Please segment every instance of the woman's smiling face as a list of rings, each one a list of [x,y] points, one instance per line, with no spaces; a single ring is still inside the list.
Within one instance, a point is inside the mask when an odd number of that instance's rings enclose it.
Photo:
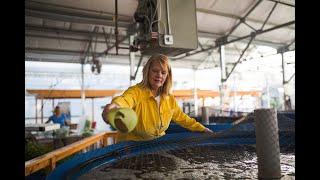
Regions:
[[[157,61],[153,61],[155,62],[152,62],[149,73],[149,83],[151,86],[152,90],[157,90],[163,85],[166,80],[168,73],[168,68],[166,67],[162,67],[160,63]]]

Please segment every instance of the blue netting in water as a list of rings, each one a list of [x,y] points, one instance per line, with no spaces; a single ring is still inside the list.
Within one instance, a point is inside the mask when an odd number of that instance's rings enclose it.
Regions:
[[[166,151],[188,147],[192,146],[209,145],[220,145],[255,144],[255,138],[212,138],[207,138],[201,133],[197,133],[186,132],[180,133],[169,134],[155,140],[143,142],[124,142],[112,145],[102,148],[79,154],[74,157],[73,158],[57,167],[46,179],[65,179],[67,175],[70,179],[75,179],[82,174],[92,169],[97,168],[105,164],[114,162],[120,159],[132,156],[135,156],[142,153],[149,153],[162,151]]]
[[[93,169],[95,169],[107,164],[113,163],[125,158],[136,156],[140,154],[147,153],[161,152],[195,146],[218,145],[252,145],[256,144],[254,122],[249,122],[237,125],[237,128],[233,129],[231,124],[225,123],[210,125],[206,126],[216,132],[226,132],[223,136],[216,138],[209,137],[202,133],[193,133],[175,124],[170,125],[166,135],[162,137],[151,141],[137,142],[132,141],[115,144],[102,148],[93,150],[85,153],[81,153],[75,156],[66,162],[58,166],[52,173],[47,176],[47,180],[56,179],[76,179],[82,175]],[[282,147],[294,146],[295,142],[294,129],[294,116],[289,117],[287,114],[282,114],[278,116],[279,132],[280,149]]]

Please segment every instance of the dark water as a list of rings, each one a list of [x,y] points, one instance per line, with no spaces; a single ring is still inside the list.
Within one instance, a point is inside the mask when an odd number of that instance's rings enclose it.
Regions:
[[[79,179],[132,179],[216,179],[257,179],[258,168],[257,165],[257,159],[254,147],[248,146],[221,146],[204,146],[202,147],[195,147],[152,154],[143,154],[135,157],[123,159],[114,164],[101,167],[81,176]],[[281,161],[281,169],[283,177],[280,179],[295,179],[295,158],[294,151],[287,151],[282,153],[280,157]]]

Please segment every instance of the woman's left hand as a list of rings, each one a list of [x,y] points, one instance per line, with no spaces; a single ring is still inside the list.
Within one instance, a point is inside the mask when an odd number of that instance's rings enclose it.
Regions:
[[[208,135],[214,136],[214,137],[218,135],[218,134],[212,131],[211,129],[207,128],[204,130],[204,132],[210,134]]]
[[[211,129],[207,128],[203,131],[207,133],[213,133],[213,131]]]

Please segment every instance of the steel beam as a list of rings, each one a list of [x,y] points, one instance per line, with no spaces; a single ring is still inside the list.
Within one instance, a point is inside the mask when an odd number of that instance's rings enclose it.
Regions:
[[[224,36],[224,34],[220,34],[208,32],[202,31],[198,31],[198,34],[199,38],[205,38],[218,39]],[[284,43],[277,43],[265,41],[264,40],[254,39],[255,44],[259,45],[268,46],[276,48],[282,47],[282,46],[286,44]],[[234,39],[239,38],[239,36],[235,36],[231,35],[230,34],[229,39]],[[246,43],[250,41],[248,39],[244,39],[243,38],[242,42]]]
[[[25,3],[25,7],[30,9],[34,8],[39,9],[43,11],[63,11],[63,10],[67,12],[75,12],[85,14],[87,13],[99,15],[100,17],[103,16],[107,16],[111,18],[112,19],[113,14],[109,12],[98,10],[89,9],[76,7],[63,5],[59,4],[55,4],[46,2],[41,2],[30,0],[26,0]],[[131,19],[131,16],[123,15],[119,15],[120,18],[127,19]]]
[[[31,52],[29,53],[46,54],[64,55],[77,56],[81,56],[83,53],[83,51],[78,50],[74,50],[56,49],[38,48],[26,47],[25,49],[26,53]],[[123,58],[127,58],[128,56],[128,54],[119,54],[119,56]],[[103,53],[99,53],[95,52],[95,55],[98,56],[102,54]],[[29,58],[29,60],[32,60],[39,59],[41,58]],[[117,54],[113,54],[109,53],[109,55],[113,55],[115,56]],[[91,56],[89,53],[88,57],[91,57],[92,53]]]
[[[57,49],[53,49],[41,48],[25,47],[25,52],[29,52],[43,54],[52,54],[63,55],[80,56],[83,52],[84,51],[77,50],[73,50]]]
[[[260,31],[258,31],[253,34],[258,35],[274,30],[277,29],[287,26],[288,26],[295,23],[295,21],[292,21],[279,25],[278,26],[267,29]],[[252,36],[252,33],[246,36],[240,37],[239,38],[228,41],[226,44],[229,44],[237,41],[242,40],[244,39]]]
[[[202,44],[201,44],[199,40],[198,41],[199,47],[200,47],[202,51],[204,49]]]
[[[286,82],[285,79],[285,67],[284,56],[284,52],[279,53],[281,54],[282,66],[282,70],[283,74],[282,72],[283,78],[283,82],[282,80],[284,86]]]
[[[84,42],[90,42],[90,39],[88,38],[81,38],[65,37],[54,36],[46,35],[35,34],[29,33],[25,33],[25,37],[40,38],[48,39],[63,40],[73,41]],[[99,40],[98,40],[97,39],[97,43],[103,43],[104,45],[105,41]]]
[[[263,29],[270,17],[278,3],[276,2],[271,10],[268,15],[261,28],[260,29],[260,30],[264,30]]]
[[[256,29],[250,25],[245,21],[243,21],[243,23],[254,31],[256,31]]]
[[[196,8],[197,12],[199,12],[207,14],[215,15],[228,18],[233,19],[239,19],[242,17],[236,15],[223,12],[215,11],[216,10],[211,10],[200,8]],[[263,24],[265,22],[263,21],[258,20],[251,18],[247,17],[246,20],[247,21],[255,23]],[[265,23],[270,26],[276,26],[280,24],[274,24],[276,23],[267,22],[269,23]],[[286,27],[291,30],[295,30],[295,29],[291,27]]]
[[[64,60],[59,61],[58,59],[53,59],[48,56],[48,55],[53,54],[61,54],[60,50],[44,49],[32,48],[28,48],[30,52],[26,52],[25,59],[25,61],[50,62],[72,63],[79,64],[79,60],[75,61],[74,57],[72,56],[80,56],[81,52],[82,51],[70,51],[64,52],[69,54],[70,58],[65,57]],[[101,61],[102,64],[112,64],[125,65],[129,65],[128,56],[128,54],[123,54],[115,55],[115,53],[110,53],[108,59],[102,58]],[[177,64],[177,66],[182,67],[186,67],[190,68],[192,66],[190,65],[195,65],[199,63],[199,59],[185,59],[184,62],[185,63]],[[34,52],[39,53],[39,54],[43,54],[44,57],[30,57],[29,54]],[[137,54],[136,57],[139,58],[142,56]],[[138,65],[138,61],[134,62],[137,63],[134,65]],[[175,62],[172,62],[173,67],[174,66]],[[91,57],[90,53],[88,57]]]
[[[241,59],[244,54],[250,45],[252,41],[254,38],[254,36],[252,36],[249,42],[245,48],[242,52],[240,56],[233,67],[232,68],[230,72],[231,73],[228,73],[226,78],[225,81],[227,81],[227,80],[234,70],[236,66],[237,66]]]
[[[290,82],[293,78],[295,75],[295,73],[293,73],[293,75],[288,79],[290,80],[286,81],[286,84]]]
[[[90,9],[80,8],[62,5],[48,3],[33,1],[26,1],[25,6],[27,9],[31,10],[49,12],[53,12],[63,14],[73,13],[73,15],[77,15],[80,14],[81,16],[88,15],[91,17],[95,15],[95,16],[99,16],[99,18],[105,19],[111,21],[113,20],[113,14],[109,12],[99,11]],[[199,8],[196,9],[196,10],[203,13],[216,15],[230,18],[234,19],[238,19],[241,17],[231,14],[210,10]],[[119,19],[120,20],[124,22],[124,23],[131,19],[131,17],[126,15],[118,15]],[[294,5],[279,1],[273,0],[269,0],[277,3],[294,7]],[[258,23],[264,23],[261,21],[249,18],[246,20]],[[278,24],[268,23],[270,25],[275,26]]]
[[[276,2],[277,3],[291,7],[295,7],[295,5],[293,4],[286,3],[282,1],[278,0],[267,0],[269,1]]]
[[[132,78],[134,75],[135,57],[135,52],[134,52],[130,50],[129,53],[129,57],[130,73],[129,79],[130,83],[130,87],[131,86],[133,85],[133,81],[134,79]],[[133,46],[134,38],[133,34],[132,36],[131,34],[130,37],[129,42],[130,46]],[[119,54],[117,53],[116,53],[117,55]]]
[[[115,33],[116,45],[115,43],[116,51],[117,56],[118,54],[118,42],[119,44],[118,39],[118,33],[119,35],[118,26],[118,0],[115,0],[115,16],[114,14],[115,22]]]
[[[105,39],[105,41],[107,49],[109,48],[109,42],[111,33],[110,31],[110,34],[107,35],[105,31],[105,29],[103,26],[102,28]]]
[[[138,71],[143,59],[143,55],[141,55],[138,63],[137,68],[134,74],[134,76],[131,76],[131,80],[135,80],[137,75]]]
[[[114,22],[112,21],[112,17],[108,17],[89,15],[83,15],[83,13],[76,13],[60,12],[52,11],[54,12],[48,11],[44,11],[40,9],[35,10],[33,9],[27,9],[29,8],[25,9],[25,15],[28,16],[44,19],[48,19],[65,22],[79,23],[84,24],[100,25],[109,26],[113,26]],[[124,27],[124,28],[128,27],[131,23],[126,21],[119,21],[118,23],[119,27]]]
[[[104,52],[99,55],[100,56],[109,54],[109,51],[115,47],[116,47],[116,44],[113,45],[108,47]],[[119,42],[119,44],[124,42],[125,41],[130,37],[128,36],[124,36],[126,37],[122,37],[119,41],[118,44]]]
[[[49,27],[45,27],[27,24],[26,23],[25,28],[28,34],[32,33],[27,31],[34,31],[52,33],[56,33],[70,35],[90,36],[91,31],[76,30],[72,30],[57,28]],[[284,46],[285,44],[269,42],[255,39],[254,41],[256,44],[274,47],[277,48]],[[199,38],[211,38],[216,39],[224,35],[220,34],[217,34],[201,31],[198,32]],[[119,35],[120,42],[123,42],[127,40],[129,36],[127,35]],[[105,38],[105,34],[99,32],[98,31],[97,36],[101,38]],[[109,46],[105,53],[111,49],[115,47],[114,44],[113,46]],[[236,36],[228,36],[230,37],[228,38],[235,39],[240,38]],[[108,39],[115,36],[114,34],[110,34]],[[249,42],[245,39],[241,40],[244,42]]]
[[[44,32],[57,33],[61,34],[76,35],[86,36],[88,37],[93,32],[81,30],[72,30],[57,28],[49,27],[45,27],[34,25],[26,24],[25,26],[25,30],[30,31],[37,31]],[[104,38],[104,34],[99,32],[96,33],[98,37]],[[120,35],[120,37],[126,37],[126,35]],[[116,36],[112,34],[111,34],[110,36]]]
[[[220,60],[221,76],[221,81],[222,85],[224,81],[225,83],[226,75],[226,69],[225,64],[226,66],[225,57],[225,47],[226,46],[222,45],[220,46],[219,47]]]
[[[287,45],[288,49],[295,41],[295,39],[293,39],[293,41]]]
[[[295,23],[295,21],[291,21],[286,23],[285,23],[271,28],[260,31],[258,31],[255,33],[254,34],[256,36],[270,31],[284,27],[291,25]],[[217,48],[219,47],[216,45],[208,48],[206,48],[202,50],[191,53],[190,53],[187,55],[181,57],[175,58],[171,58],[174,60],[176,60],[184,58],[190,56],[210,50]],[[251,34],[241,37],[236,38],[231,40],[229,40],[225,43],[224,44],[224,45],[229,44],[234,42],[243,40],[247,38],[252,37],[253,34],[251,33]]]
[[[85,64],[87,62],[85,61],[87,56],[88,56],[90,50],[91,48],[91,53],[94,58],[94,56],[95,52],[92,49],[92,45],[93,35],[95,35],[99,28],[98,26],[95,26],[92,33],[90,35],[90,40],[87,44],[87,48],[88,49],[84,50],[83,55],[81,58],[80,56],[81,64]]]
[[[231,33],[232,34],[235,29],[243,22],[244,22],[248,15],[262,2],[262,0],[258,0],[258,3],[257,1],[251,9],[250,7],[250,9],[245,15],[245,16],[240,18],[239,20],[240,20],[236,25],[232,27],[230,31],[228,32],[226,36],[228,37]]]

